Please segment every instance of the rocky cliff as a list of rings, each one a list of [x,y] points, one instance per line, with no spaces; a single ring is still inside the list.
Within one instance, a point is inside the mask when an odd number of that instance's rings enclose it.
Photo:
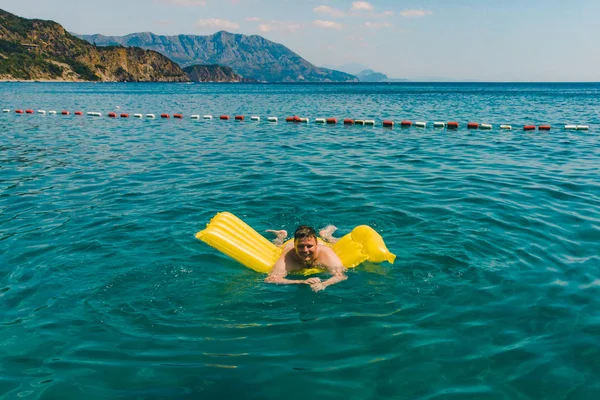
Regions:
[[[68,33],[60,24],[50,21],[21,18],[0,9],[0,79],[91,81],[139,81],[162,82],[186,82],[190,80],[179,66],[163,55],[154,51],[137,48],[126,48],[119,46],[97,47]]]
[[[233,72],[231,68],[217,65],[193,65],[183,68],[183,70],[188,76],[191,81],[196,82],[256,82],[256,80],[245,78]]]
[[[255,35],[249,36],[222,31],[213,35],[207,36],[182,35],[172,36],[162,36],[149,33],[137,33],[124,36],[83,35],[79,37],[99,46],[117,45],[128,46],[135,46],[157,51],[165,55],[182,66],[187,66],[197,64],[215,64],[229,67],[236,73],[246,78],[253,78],[260,81],[273,82],[353,82],[358,81],[355,76],[338,71],[316,67],[283,45],[272,42],[260,36]]]

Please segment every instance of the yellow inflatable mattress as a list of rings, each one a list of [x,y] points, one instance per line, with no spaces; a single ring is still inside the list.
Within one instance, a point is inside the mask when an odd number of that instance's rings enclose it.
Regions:
[[[204,242],[239,262],[245,266],[261,273],[269,273],[277,260],[281,256],[282,249],[268,240],[236,216],[228,212],[222,212],[215,215],[205,229],[195,234],[196,238]],[[330,246],[340,258],[345,268],[353,268],[365,261],[380,262],[387,261],[393,265],[396,256],[388,250],[381,236],[369,226],[363,225],[357,227],[334,244]],[[304,275],[323,272],[320,268],[303,270]]]

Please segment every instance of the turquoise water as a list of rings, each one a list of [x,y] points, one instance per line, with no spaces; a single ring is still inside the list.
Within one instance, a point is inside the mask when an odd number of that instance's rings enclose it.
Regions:
[[[184,113],[185,120],[116,119],[69,116],[0,114],[0,399],[207,399],[216,398],[273,399],[335,398],[369,399],[597,399],[600,394],[600,154],[600,84],[219,85],[0,83],[0,108],[143,113]],[[263,276],[243,267],[194,238],[216,212],[230,210],[261,232],[269,228],[293,230],[298,224],[337,225],[341,236],[360,223],[375,227],[398,257],[395,264],[366,264],[348,272],[349,280],[315,294],[306,286],[278,286],[262,283]],[[189,114],[291,116],[440,121],[493,123],[493,131],[480,131],[331,126],[190,120]],[[551,132],[499,131],[498,124],[552,124]],[[590,125],[590,131],[564,131],[558,127],[568,123]]]

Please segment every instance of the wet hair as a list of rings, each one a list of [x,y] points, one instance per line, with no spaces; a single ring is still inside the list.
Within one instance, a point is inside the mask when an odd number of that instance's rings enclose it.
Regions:
[[[296,230],[294,234],[294,241],[295,241],[307,238],[313,238],[317,241],[317,235],[314,229],[311,227],[304,225],[300,225]]]

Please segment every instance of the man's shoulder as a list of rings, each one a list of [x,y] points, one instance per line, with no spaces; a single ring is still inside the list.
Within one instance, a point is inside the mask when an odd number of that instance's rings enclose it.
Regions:
[[[338,261],[340,259],[332,248],[326,245],[324,245],[319,249],[320,253],[319,258],[323,259],[324,260]]]

